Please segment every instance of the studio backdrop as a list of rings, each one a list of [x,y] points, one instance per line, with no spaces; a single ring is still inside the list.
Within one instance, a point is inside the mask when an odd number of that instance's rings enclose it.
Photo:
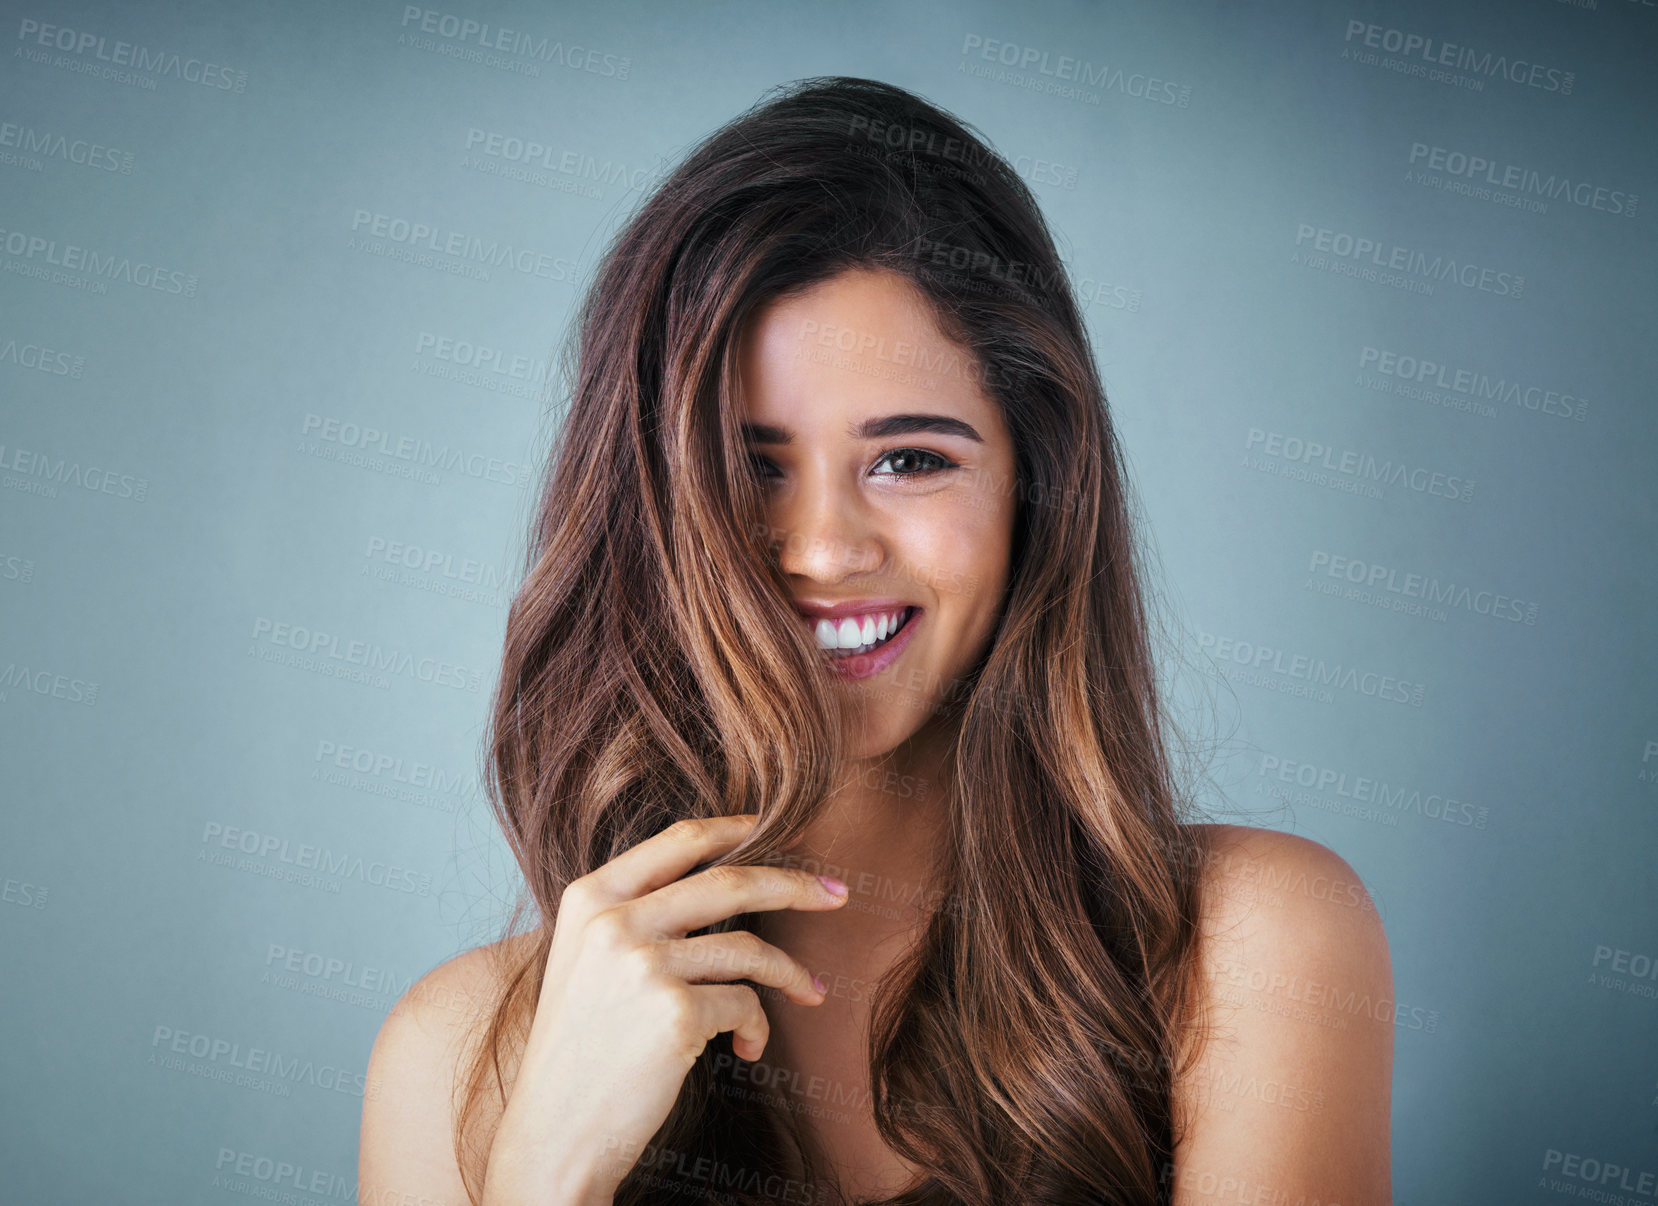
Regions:
[[[449,956],[498,936],[516,876],[480,791],[480,739],[542,462],[563,414],[548,371],[606,241],[689,146],[784,82],[827,73],[871,77],[913,89],[978,127],[1035,190],[1078,291],[1154,551],[1154,583],[1181,635],[1168,666],[1209,760],[1206,804],[1328,844],[1373,893],[1391,941],[1396,1000],[1354,1002],[1279,991],[1285,1015],[1342,1027],[1363,1012],[1395,1026],[1394,1185],[1399,1203],[1658,1202],[1658,410],[1658,6],[1651,0],[1219,3],[515,4],[500,0],[133,4],[6,2],[0,42],[0,861],[1,1193],[15,1203],[352,1201],[365,1067],[380,1020],[416,978]],[[903,132],[867,130],[874,153]]]

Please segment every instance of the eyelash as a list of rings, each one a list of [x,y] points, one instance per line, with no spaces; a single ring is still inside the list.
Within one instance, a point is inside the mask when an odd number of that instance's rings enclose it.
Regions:
[[[936,463],[931,467],[912,472],[881,475],[909,479],[925,478],[960,466],[941,454],[925,449],[909,447],[902,447],[885,451],[877,461],[877,465],[903,454],[911,454],[924,458],[930,458]],[[771,467],[776,468],[765,458],[755,454],[750,458],[757,468]],[[762,480],[772,480],[763,473]]]

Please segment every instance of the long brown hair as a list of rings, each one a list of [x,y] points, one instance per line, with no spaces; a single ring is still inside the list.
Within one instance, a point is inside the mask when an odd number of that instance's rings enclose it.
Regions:
[[[929,298],[941,328],[966,350],[1013,437],[1017,470],[1013,563],[999,627],[984,656],[943,705],[955,729],[939,906],[875,995],[869,1068],[873,1111],[882,1139],[931,1178],[890,1205],[1165,1201],[1176,1127],[1170,1087],[1191,1056],[1182,1037],[1192,992],[1202,828],[1187,824],[1167,749],[1126,479],[1088,336],[1050,232],[1029,187],[969,126],[908,91],[874,80],[826,76],[782,87],[700,143],[627,222],[604,255],[578,317],[569,407],[550,455],[492,708],[486,790],[526,882],[508,929],[534,918],[467,1076],[455,1141],[459,1160],[483,1093],[503,1094],[499,1057],[533,1017],[563,888],[678,819],[753,811],[761,818],[744,844],[715,863],[780,862],[822,805],[846,747],[816,647],[794,614],[762,520],[762,498],[741,439],[732,365],[742,325],[767,303],[856,266],[900,272]],[[812,1172],[796,1121],[734,1086],[730,1033],[708,1044],[653,1145],[713,1169],[757,1172],[667,1194],[642,1162],[629,1172],[614,1201],[768,1201],[757,1181],[790,1167]],[[739,916],[697,933],[742,927]]]

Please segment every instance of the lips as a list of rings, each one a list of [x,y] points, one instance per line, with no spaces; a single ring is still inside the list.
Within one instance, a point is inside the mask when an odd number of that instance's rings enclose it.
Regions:
[[[813,628],[826,663],[840,677],[850,679],[868,678],[892,663],[911,639],[924,610],[918,606],[884,600],[869,600],[832,605],[799,603],[797,607],[805,622]]]

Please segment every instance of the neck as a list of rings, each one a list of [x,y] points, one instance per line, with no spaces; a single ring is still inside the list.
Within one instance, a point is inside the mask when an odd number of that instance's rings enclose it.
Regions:
[[[949,811],[948,776],[954,736],[948,728],[928,726],[885,754],[852,759],[844,766],[820,814],[790,851],[802,864],[848,883],[853,904],[896,921],[895,911],[909,919],[917,906],[935,898],[938,887],[935,858],[948,837]]]

